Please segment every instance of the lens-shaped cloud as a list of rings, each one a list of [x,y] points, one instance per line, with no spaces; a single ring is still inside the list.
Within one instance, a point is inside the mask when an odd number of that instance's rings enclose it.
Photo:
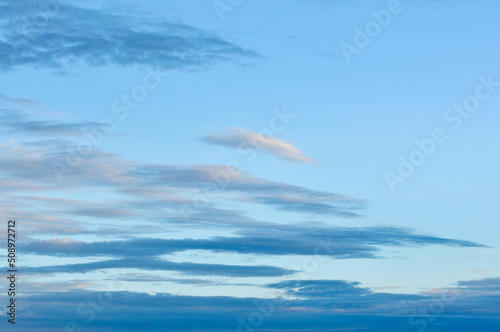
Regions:
[[[202,137],[201,139],[209,143],[239,149],[248,149],[250,148],[262,151],[288,161],[307,163],[315,163],[315,160],[303,154],[303,153],[300,149],[288,142],[272,137],[267,137],[259,133],[257,133],[241,128],[230,128],[223,132],[217,133]]]

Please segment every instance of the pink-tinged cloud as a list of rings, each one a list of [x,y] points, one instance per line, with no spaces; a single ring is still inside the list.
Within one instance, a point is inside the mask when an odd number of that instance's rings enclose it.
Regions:
[[[303,154],[301,150],[288,142],[273,137],[269,137],[241,128],[230,128],[223,132],[202,137],[203,141],[210,143],[238,149],[254,149],[258,151],[262,151],[276,156],[282,159],[290,161],[308,163],[316,163],[315,160]]]

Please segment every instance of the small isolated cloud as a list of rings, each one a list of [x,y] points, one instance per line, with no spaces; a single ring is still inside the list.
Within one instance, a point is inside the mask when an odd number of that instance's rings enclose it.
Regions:
[[[257,133],[241,128],[231,128],[223,132],[202,137],[201,139],[208,143],[220,145],[232,148],[243,149],[248,149],[250,148],[263,151],[276,156],[282,159],[290,161],[308,163],[315,163],[315,160],[303,154],[301,150],[288,142],[271,137],[267,137]]]

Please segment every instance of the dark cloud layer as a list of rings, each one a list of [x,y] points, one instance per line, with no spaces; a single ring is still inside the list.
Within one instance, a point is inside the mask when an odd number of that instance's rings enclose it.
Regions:
[[[471,289],[464,285],[448,290],[444,295],[439,293],[414,295],[402,294],[376,293],[366,288],[361,287],[359,283],[340,280],[293,280],[267,285],[271,288],[284,290],[290,294],[300,296],[294,299],[276,298],[268,299],[223,297],[177,296],[166,294],[152,295],[119,291],[99,292],[77,291],[40,293],[27,296],[23,299],[23,322],[16,329],[24,332],[34,328],[38,331],[60,331],[67,327],[76,327],[86,331],[132,331],[147,330],[190,331],[304,331],[418,331],[422,329],[435,332],[440,331],[497,331],[500,327],[500,295],[486,295],[473,291],[477,286],[498,288],[500,278],[465,282],[474,285]],[[492,310],[484,311],[486,304]]]

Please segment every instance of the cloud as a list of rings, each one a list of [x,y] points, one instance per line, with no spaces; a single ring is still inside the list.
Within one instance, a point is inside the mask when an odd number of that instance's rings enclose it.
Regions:
[[[414,230],[395,227],[335,227],[328,225],[332,218],[347,218],[360,217],[368,201],[339,194],[256,177],[238,169],[220,165],[178,165],[135,162],[95,148],[59,182],[52,167],[54,162],[67,163],[69,144],[86,138],[77,134],[95,123],[35,120],[22,113],[7,112],[1,126],[25,135],[33,140],[23,144],[21,149],[0,155],[0,184],[5,189],[1,195],[6,204],[0,204],[2,214],[22,219],[24,232],[20,254],[48,255],[58,257],[98,257],[103,261],[75,264],[24,266],[25,273],[35,275],[65,274],[59,278],[70,278],[69,274],[102,271],[111,279],[122,280],[115,268],[149,271],[169,271],[187,276],[220,277],[259,277],[276,278],[293,275],[296,271],[273,265],[242,265],[238,263],[214,264],[170,261],[161,257],[195,250],[209,257],[228,255],[244,260],[274,258],[268,256],[317,255],[339,259],[376,259],[384,257],[383,249],[387,247],[406,247],[440,245],[463,247],[483,247],[480,243],[420,234]],[[411,296],[400,298],[393,294],[380,295],[353,282],[316,281],[284,284],[275,283],[267,288],[281,293],[292,299],[269,324],[279,329],[283,317],[306,330],[311,328],[306,319],[295,321],[298,312],[313,315],[317,330],[328,330],[327,324],[335,310],[351,311],[359,315],[379,313],[388,308],[400,310],[402,301],[419,300]],[[262,221],[252,213],[256,204],[291,213],[294,221],[273,214],[273,221]],[[216,301],[227,301],[228,312],[235,316],[248,311],[255,299],[244,302],[229,298],[217,298]],[[207,225],[216,228],[224,227],[224,235],[199,238],[200,233],[185,234],[189,226],[206,229]],[[220,323],[221,329],[234,330],[234,320],[222,322],[215,317],[221,313],[204,311],[208,318],[197,322],[203,331],[203,324]],[[122,329],[133,326],[103,319],[95,322],[107,332],[114,325]],[[72,194],[82,190],[98,192],[100,197],[81,200],[81,196]],[[65,285],[64,290],[76,296],[80,285]],[[207,298],[192,297],[186,300],[213,305]],[[486,299],[475,290],[470,298],[478,303]],[[121,315],[130,307],[113,307],[113,314]],[[201,208],[196,205],[197,194],[208,203]],[[183,232],[161,239],[176,227]],[[187,209],[190,215],[188,224],[179,208]],[[166,322],[159,315],[156,319],[158,326]],[[47,240],[47,234],[65,239]],[[194,280],[186,285],[204,284],[203,281]],[[312,214],[321,220],[302,219]],[[145,278],[144,283],[156,283],[154,278]],[[65,318],[80,319],[71,312]],[[138,277],[123,277],[128,280],[140,281]],[[161,297],[160,305],[168,305],[165,298]],[[242,306],[231,312],[234,303]],[[171,282],[184,283],[172,277]],[[93,235],[93,242],[88,242],[89,235]],[[66,324],[62,318],[56,324]],[[187,315],[185,321],[193,321]]]
[[[485,291],[491,294],[496,293],[494,294],[500,295],[500,278],[496,278],[490,277],[492,278],[486,278],[477,280],[463,281],[458,282],[458,286],[465,290],[469,291],[480,292]]]
[[[32,100],[19,98],[14,98],[8,97],[4,95],[0,94],[0,101],[5,101],[14,104],[19,105],[25,107],[30,107],[34,106],[37,107],[41,107],[41,104]]]
[[[331,215],[349,218],[354,217],[358,217],[361,215],[354,211],[361,208],[363,204],[359,202],[352,204],[347,204],[347,206],[343,204],[327,204],[315,199],[310,199],[303,197],[299,198],[291,197],[269,197],[258,197],[254,200],[258,202],[276,207],[282,210],[287,211]]]
[[[18,331],[50,331],[63,330],[67,324],[91,331],[161,330],[168,326],[168,331],[247,331],[256,330],[269,332],[284,331],[298,332],[343,330],[364,331],[415,331],[424,327],[431,331],[463,331],[467,332],[484,331],[497,331],[500,327],[500,295],[458,293],[450,298],[444,298],[438,294],[400,294],[376,293],[357,282],[341,280],[290,280],[267,285],[269,289],[286,292],[289,297],[255,298],[241,298],[222,296],[186,296],[163,293],[151,294],[117,291],[112,286],[108,291],[100,292],[66,289],[62,292],[51,291],[24,295],[23,300],[24,317]],[[452,290],[469,289],[465,284],[473,285],[482,281],[467,281]]]
[[[74,290],[84,290],[89,288],[95,286],[93,283],[87,282],[78,281],[58,282],[35,282],[31,280],[27,282],[23,282],[23,292],[26,294],[30,294],[42,292],[64,292]]]
[[[167,184],[178,189],[199,188],[199,194],[191,197],[193,203],[195,198],[202,201],[210,202],[213,195],[219,193],[239,193],[244,195],[243,200],[272,206],[284,210],[291,210],[295,212],[324,214],[342,217],[357,217],[361,215],[357,212],[365,207],[366,201],[328,192],[312,190],[307,188],[258,178],[252,176],[237,169],[219,165],[179,166],[175,165],[140,165],[130,172],[129,177],[142,179],[142,185],[152,188],[159,188]],[[184,206],[195,211],[199,210],[193,208],[194,204]],[[233,195],[231,200],[236,199]]]
[[[246,266],[234,265],[212,264],[201,264],[186,262],[174,262],[147,257],[133,258],[110,260],[88,263],[71,264],[50,266],[34,267],[27,267],[24,269],[25,273],[43,274],[64,273],[84,273],[92,271],[119,268],[138,269],[142,270],[161,271],[174,271],[191,275],[219,276],[236,277],[272,277],[289,275],[296,271],[293,271],[272,266]]]
[[[218,133],[202,137],[201,139],[205,142],[237,149],[246,149],[250,148],[262,151],[288,161],[307,163],[316,163],[313,159],[304,155],[300,149],[285,141],[272,137],[267,137],[255,132],[240,128],[231,128],[222,133]]]
[[[82,131],[93,130],[100,124],[87,122],[81,123],[42,121],[34,121],[17,114],[8,113],[3,115],[4,120],[0,125],[0,130],[22,134],[32,137],[46,136],[51,137],[62,137],[67,139],[44,139],[21,144],[22,148],[15,153],[4,154],[0,158],[1,168],[6,175],[4,180],[0,175],[0,181],[12,191],[19,190],[61,190],[96,187],[122,192],[132,198],[132,202],[125,202],[130,208],[143,209],[154,205],[173,209],[178,212],[180,208],[187,210],[188,214],[195,214],[201,211],[195,203],[200,200],[215,212],[217,202],[225,200],[267,205],[281,210],[312,214],[317,214],[342,217],[360,217],[360,211],[366,206],[366,201],[329,192],[313,190],[307,188],[254,177],[237,169],[219,165],[177,165],[136,163],[105,152],[89,142]]]
[[[25,241],[21,250],[25,253],[47,255],[75,257],[96,256],[110,256],[127,258],[146,257],[151,257],[189,250],[206,250],[216,252],[229,252],[243,254],[282,255],[315,255],[330,256],[339,259],[370,258],[376,258],[380,246],[414,246],[441,245],[465,247],[482,247],[481,244],[466,241],[427,236],[416,234],[410,230],[388,227],[343,228],[339,227],[323,228],[315,228],[307,225],[299,226],[279,226],[274,227],[251,228],[239,230],[237,237],[217,237],[206,239],[163,239],[153,238],[91,242],[51,240],[37,240]]]
[[[368,289],[359,287],[361,283],[357,282],[351,282],[340,280],[290,280],[267,285],[267,287],[283,290],[286,290],[287,294],[292,295],[295,297],[310,298],[314,297],[329,298],[333,296],[337,298],[342,297],[364,296],[371,293]]]
[[[33,120],[24,115],[19,111],[8,111],[2,110],[0,117],[1,125],[6,133],[11,133],[35,136],[46,136],[58,138],[67,137],[82,136],[84,131],[99,130],[103,125],[99,123],[86,121],[84,122],[67,122],[44,120]]]
[[[101,66],[111,64],[122,66],[127,65],[156,65],[163,69],[181,68],[186,69],[199,69],[218,62],[229,61],[258,56],[255,52],[245,49],[212,34],[178,22],[169,22],[163,18],[141,15],[126,14],[108,9],[95,9],[79,7],[67,2],[55,1],[43,3],[45,7],[34,0],[15,1],[1,0],[0,5],[0,26],[2,33],[0,40],[0,69],[5,71],[28,66],[38,68],[45,67],[59,69],[80,63],[92,66]]]
[[[21,134],[32,140],[20,141],[21,149],[15,154],[11,153],[0,157],[1,167],[8,175],[4,181],[5,187],[14,190],[32,190],[36,188],[41,191],[58,188],[62,190],[94,186],[124,193],[133,200],[116,203],[143,212],[168,208],[179,210],[179,206],[189,214],[199,215],[200,211],[195,203],[198,198],[207,203],[206,208],[213,212],[223,212],[214,205],[219,201],[236,200],[253,204],[263,204],[285,211],[343,217],[348,218],[361,216],[360,212],[366,205],[366,201],[341,195],[258,178],[254,177],[235,168],[219,165],[182,165],[152,164],[132,162],[105,152],[88,140],[88,133],[101,133],[103,124],[92,122],[71,122],[34,119],[20,111],[4,111],[0,116],[0,132]],[[123,210],[118,213],[107,213],[103,210],[80,206],[74,207],[71,213],[80,215],[109,216],[141,215],[141,213]],[[198,195],[193,194],[193,189],[198,190]],[[215,194],[219,199],[212,199]]]
[[[161,276],[144,274],[145,273],[127,273],[120,275],[119,280],[125,282],[139,282],[143,283],[148,282],[171,282],[179,284],[196,285],[213,285],[217,282],[207,280],[199,279],[185,278],[187,279],[175,278],[170,278]],[[112,278],[108,280],[113,280]]]
[[[85,216],[89,216],[107,218],[118,218],[122,219],[126,217],[135,216],[136,214],[132,210],[124,208],[120,209],[121,208],[103,208],[100,207],[96,208],[84,208],[75,210],[71,212],[76,215]]]

